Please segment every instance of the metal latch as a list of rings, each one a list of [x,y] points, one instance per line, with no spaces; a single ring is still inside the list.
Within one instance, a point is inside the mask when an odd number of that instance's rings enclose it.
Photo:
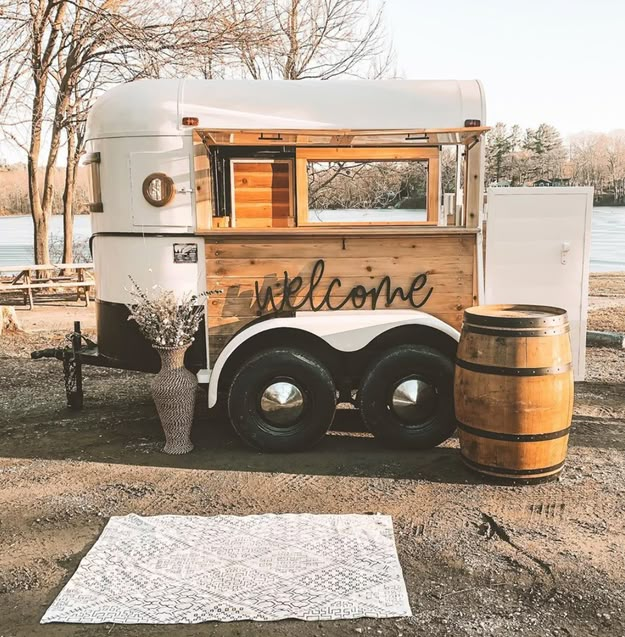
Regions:
[[[568,256],[569,251],[570,253],[571,246],[570,242],[562,242],[561,247],[561,263],[562,265],[566,265]]]

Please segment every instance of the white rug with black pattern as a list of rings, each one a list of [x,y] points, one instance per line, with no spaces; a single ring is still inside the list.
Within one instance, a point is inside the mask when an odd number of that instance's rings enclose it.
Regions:
[[[356,515],[269,514],[242,517],[232,516],[201,517],[168,515],[149,517],[130,515],[112,518],[73,576],[44,615],[41,622],[163,624],[247,620],[266,621],[293,618],[305,620],[327,620],[366,617],[394,617],[411,615],[407,594],[396,550],[391,517],[380,515]]]

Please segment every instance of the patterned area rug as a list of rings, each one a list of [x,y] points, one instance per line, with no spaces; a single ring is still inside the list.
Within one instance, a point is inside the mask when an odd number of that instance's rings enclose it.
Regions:
[[[395,545],[391,516],[352,515],[269,514],[243,517],[154,516],[146,517],[131,515],[111,518],[100,537],[80,564],[76,572],[45,614],[40,622],[163,624],[245,620],[265,621],[292,618],[311,620],[409,616],[411,612]]]

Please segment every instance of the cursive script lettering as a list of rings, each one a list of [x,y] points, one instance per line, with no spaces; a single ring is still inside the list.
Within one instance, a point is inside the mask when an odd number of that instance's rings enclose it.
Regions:
[[[369,298],[371,302],[371,308],[375,310],[381,298],[384,302],[385,307],[391,306],[397,297],[417,309],[425,305],[433,292],[433,287],[424,290],[427,284],[427,276],[424,272],[415,277],[406,291],[401,287],[392,287],[391,278],[386,276],[374,287],[368,289],[362,285],[357,285],[346,292],[344,297],[334,304],[331,297],[343,286],[339,278],[331,279],[322,298],[315,303],[315,297],[325,271],[325,262],[320,258],[313,266],[306,293],[296,302],[297,295],[302,291],[304,284],[302,277],[298,276],[291,278],[286,270],[284,273],[281,296],[277,298],[270,286],[262,293],[258,281],[255,281],[255,291],[256,301],[261,313],[268,310],[272,312],[293,311],[299,310],[308,305],[314,312],[326,308],[330,310],[340,310],[350,302],[354,308],[359,309],[365,306]]]

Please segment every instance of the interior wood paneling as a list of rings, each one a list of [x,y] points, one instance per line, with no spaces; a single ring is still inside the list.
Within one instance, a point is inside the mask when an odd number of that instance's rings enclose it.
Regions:
[[[234,212],[235,224],[237,228],[272,227],[287,227],[293,224],[293,206],[292,177],[291,162],[287,161],[265,162],[232,161],[232,204]]]

